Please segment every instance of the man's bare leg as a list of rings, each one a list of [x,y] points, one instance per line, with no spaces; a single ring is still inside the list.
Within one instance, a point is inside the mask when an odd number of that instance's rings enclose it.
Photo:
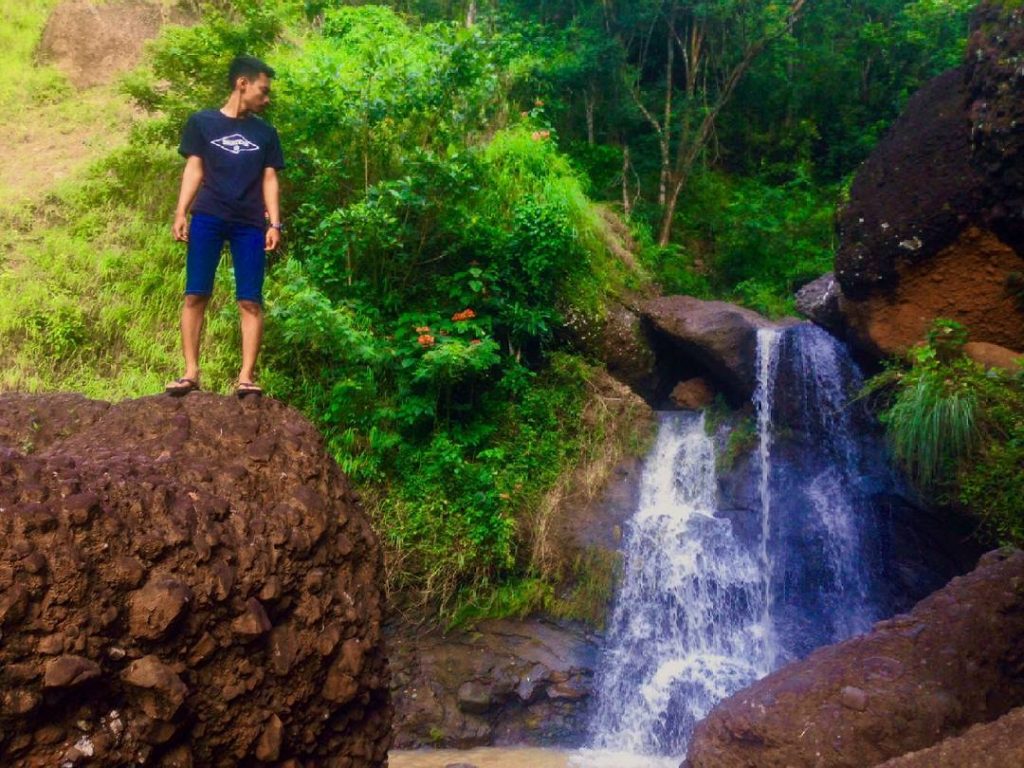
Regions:
[[[238,304],[240,315],[240,321],[242,341],[242,363],[238,381],[244,383],[254,383],[254,370],[261,344],[264,323],[262,307],[259,303],[245,300],[239,300]]]
[[[181,329],[185,368],[184,377],[198,381],[199,371],[199,359],[200,337],[206,308],[210,297],[202,295],[190,294],[185,296],[181,319]]]

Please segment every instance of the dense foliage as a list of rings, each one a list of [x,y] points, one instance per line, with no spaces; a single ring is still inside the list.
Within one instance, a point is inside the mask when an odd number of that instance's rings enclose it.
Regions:
[[[12,342],[8,386],[59,386],[106,396],[150,392],[177,366],[173,327],[181,282],[181,246],[171,242],[164,227],[181,167],[173,152],[185,114],[222,99],[225,62],[242,49],[264,55],[279,69],[272,118],[289,153],[284,197],[289,228],[285,258],[272,265],[267,294],[268,324],[261,376],[270,392],[303,409],[318,423],[343,467],[366,494],[387,542],[391,585],[408,601],[425,600],[447,612],[483,600],[502,583],[520,583],[532,601],[551,597],[525,549],[519,521],[579,458],[591,366],[553,344],[563,316],[598,318],[608,295],[646,279],[642,271],[624,265],[607,249],[606,223],[585,194],[586,181],[559,150],[540,117],[517,103],[512,91],[529,88],[532,54],[499,36],[445,22],[416,28],[383,6],[327,9],[312,25],[287,7],[242,9],[189,28],[169,28],[127,86],[133,98],[156,116],[141,124],[131,144],[53,202],[54,224],[39,239],[25,237],[21,269],[0,276],[1,334]],[[203,378],[206,386],[230,383],[237,340],[228,274],[221,274],[206,334]]]
[[[387,543],[390,584],[399,600],[425,601],[452,617],[525,610],[557,599],[531,523],[549,493],[596,443],[615,443],[605,426],[584,427],[595,368],[568,342],[565,317],[593,325],[611,297],[658,282],[667,290],[735,299],[771,315],[791,311],[791,291],[831,266],[833,210],[849,175],[920,81],[959,60],[966,26],[963,0],[696,3],[685,0],[520,0],[496,3],[407,0],[381,5],[314,0],[216,1],[194,27],[167,27],[124,89],[145,112],[128,146],[112,152],[87,175],[24,207],[0,207],[11,241],[0,279],[0,388],[66,388],[105,398],[154,392],[179,366],[176,322],[183,274],[182,249],[166,233],[182,163],[173,150],[187,113],[222,102],[225,64],[238,52],[264,56],[278,71],[269,119],[281,133],[289,166],[285,174],[286,249],[271,262],[267,293],[268,325],[260,377],[271,393],[303,409],[322,429],[333,452],[363,492]],[[33,0],[20,11],[4,38],[21,91],[0,86],[0,103],[12,107],[73,93],[56,70],[31,66],[31,51],[50,0]],[[204,334],[203,386],[225,386],[234,378],[238,340],[230,272],[221,270]],[[988,497],[1002,469],[1015,461],[1011,440],[960,487],[965,499]],[[605,562],[576,580],[584,586],[608,582],[614,565]],[[617,216],[627,221],[636,252],[619,259],[622,250]],[[965,444],[971,457],[996,443]]]
[[[1020,545],[1024,540],[1024,433],[1024,372],[1010,373],[986,368],[965,356],[962,348],[968,338],[964,327],[952,320],[937,320],[926,343],[913,351],[910,368],[895,365],[869,382],[867,392],[882,395],[881,414],[895,454],[919,489],[933,499],[960,504],[980,519],[985,539]]]

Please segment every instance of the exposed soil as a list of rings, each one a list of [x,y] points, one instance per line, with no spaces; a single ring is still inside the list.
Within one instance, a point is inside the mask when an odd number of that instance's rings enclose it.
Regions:
[[[198,392],[182,399],[159,396],[111,405],[74,396],[0,395],[0,754],[3,766],[123,765],[202,766],[257,765],[294,759],[288,766],[382,767],[390,740],[389,678],[381,632],[381,550],[357,499],[310,424],[296,412],[270,399],[243,401]]]
[[[1021,350],[1024,334],[1024,140],[1024,12],[1014,4],[984,2],[973,12],[970,43],[962,67],[944,73],[922,86],[858,172],[851,188],[849,203],[840,211],[835,275],[842,289],[841,311],[851,340],[872,355],[902,354],[921,340],[934,319],[944,316],[967,325],[973,340]],[[811,311],[814,319],[834,329],[837,324]]]
[[[110,0],[106,2],[91,0],[64,0],[55,7],[45,25],[37,54],[40,61],[56,64],[76,86],[87,87],[111,82],[119,75],[139,63],[145,42],[155,37],[165,23],[185,24],[191,21],[191,16],[180,7],[144,0]]]
[[[899,288],[894,292],[876,294],[863,301],[840,300],[849,334],[858,345],[880,355],[901,354],[922,340],[935,317],[955,318],[969,329],[972,340],[1019,350],[1024,344],[1024,312],[1020,311],[1020,301],[1008,288],[1012,275],[1024,268],[1024,261],[1008,246],[991,233],[972,227],[964,231],[957,240],[926,262],[902,263],[897,267]]]

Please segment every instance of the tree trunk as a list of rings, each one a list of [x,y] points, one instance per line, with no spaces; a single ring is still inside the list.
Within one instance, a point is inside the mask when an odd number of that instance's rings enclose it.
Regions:
[[[588,145],[593,146],[595,143],[595,108],[596,96],[592,85],[587,87],[584,96],[585,115],[586,123]]]
[[[780,37],[792,28],[806,0],[793,0],[789,10],[788,24],[782,29],[773,34],[768,34],[747,47],[742,58],[733,68],[723,82],[713,102],[708,108],[695,134],[690,138],[684,122],[677,142],[675,167],[671,173],[668,193],[663,208],[659,231],[658,244],[663,247],[670,243],[673,220],[680,194],[690,177],[693,167],[715,133],[715,122],[718,115],[729,101],[735,89],[752,64],[774,39]],[[698,51],[700,43],[695,36],[693,50]],[[689,110],[683,110],[684,121]],[[696,66],[687,71],[692,75]]]
[[[629,194],[628,179],[631,168],[630,153],[630,149],[628,144],[623,146],[622,184],[622,191],[623,207],[624,213],[627,218],[631,215],[632,207],[632,201]]]

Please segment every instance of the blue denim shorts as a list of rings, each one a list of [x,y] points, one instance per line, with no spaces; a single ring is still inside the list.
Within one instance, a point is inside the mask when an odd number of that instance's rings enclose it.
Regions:
[[[236,300],[250,301],[262,304],[262,292],[265,268],[265,234],[261,228],[253,225],[230,222],[215,216],[195,212],[191,218],[187,253],[185,294],[211,295],[214,283],[214,277],[225,241],[229,243],[234,268],[236,289]]]

